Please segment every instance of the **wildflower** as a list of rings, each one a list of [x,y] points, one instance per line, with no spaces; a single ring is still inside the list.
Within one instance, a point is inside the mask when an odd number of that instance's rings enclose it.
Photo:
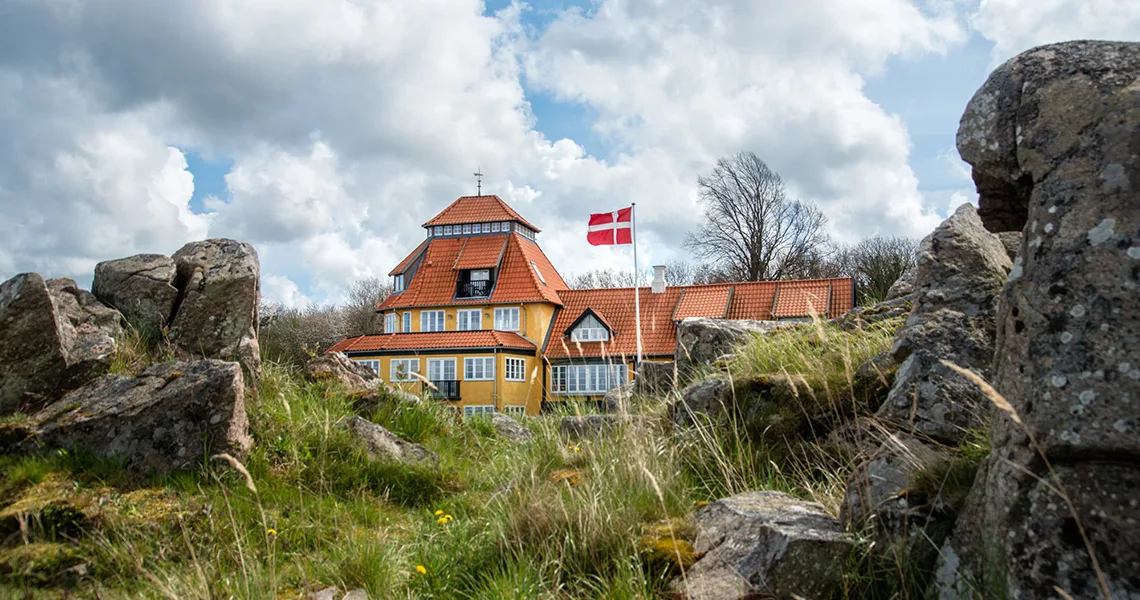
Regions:
[[[580,452],[580,446],[576,445],[574,445],[569,447],[569,449],[573,452]]]
[[[449,514],[445,514],[437,519],[437,523],[441,525],[445,525],[453,520],[453,517]]]
[[[270,528],[266,530],[266,534],[270,536],[274,536],[277,535],[276,529]]]
[[[442,510],[436,510],[434,513],[435,516],[440,516],[444,514]]]
[[[426,575],[427,571],[425,567],[422,565],[416,565],[415,570],[421,575]]]

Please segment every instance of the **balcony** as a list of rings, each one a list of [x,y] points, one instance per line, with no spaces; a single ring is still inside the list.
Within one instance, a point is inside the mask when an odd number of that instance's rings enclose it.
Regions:
[[[456,380],[431,380],[431,386],[425,386],[430,396],[436,400],[460,400],[460,381]]]
[[[455,298],[486,298],[490,296],[492,286],[492,282],[488,280],[477,280],[475,281],[459,281],[456,290]]]

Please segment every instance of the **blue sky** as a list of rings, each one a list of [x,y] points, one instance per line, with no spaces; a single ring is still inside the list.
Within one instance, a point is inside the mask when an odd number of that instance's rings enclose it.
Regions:
[[[124,0],[78,0],[69,12],[35,0],[13,0],[0,24],[0,202],[0,222],[16,224],[0,242],[0,280],[24,270],[87,282],[96,262],[143,252],[171,253],[189,240],[227,236],[254,244],[260,254],[265,297],[286,304],[339,301],[348,285],[364,277],[382,276],[423,238],[419,225],[473,186],[471,174],[478,167],[487,175],[483,190],[500,195],[544,230],[539,242],[563,274],[627,265],[627,251],[584,246],[584,215],[638,202],[639,250],[645,264],[688,257],[680,243],[697,222],[696,180],[721,157],[751,149],[778,171],[794,194],[821,207],[837,244],[876,234],[923,236],[959,203],[974,200],[973,185],[953,146],[964,105],[997,62],[1039,44],[1085,38],[1136,40],[1140,33],[1140,3],[1127,0],[1049,0],[1028,5],[1018,0],[612,0],[515,3],[504,0],[304,0],[275,4],[244,0],[209,6],[193,0],[140,3]]]

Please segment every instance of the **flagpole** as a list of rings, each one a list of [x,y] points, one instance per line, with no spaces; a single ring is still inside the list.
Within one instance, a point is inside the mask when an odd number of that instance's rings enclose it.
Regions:
[[[640,307],[639,298],[640,276],[637,254],[636,221],[636,213],[635,209],[636,203],[631,203],[631,239],[633,246],[634,267],[635,315],[637,361],[638,365],[642,360],[642,341],[640,319]]]

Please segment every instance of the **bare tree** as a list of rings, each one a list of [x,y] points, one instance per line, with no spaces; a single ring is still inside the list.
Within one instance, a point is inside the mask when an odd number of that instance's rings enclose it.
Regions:
[[[856,279],[857,285],[866,298],[878,300],[884,298],[891,285],[909,268],[915,264],[919,242],[915,238],[874,236],[863,240],[849,250],[851,275]]]
[[[376,307],[384,301],[393,291],[389,283],[376,277],[372,277],[354,282],[347,291],[347,303],[343,306],[346,335],[354,335],[382,333],[382,325],[376,311]]]
[[[567,280],[568,286],[573,289],[613,288],[624,287],[632,287],[634,283],[633,270],[603,269],[593,269],[580,274],[571,275]]]
[[[730,276],[711,264],[696,263],[681,259],[677,259],[665,263],[666,269],[666,280],[669,285],[690,285],[727,282],[733,280]],[[634,278],[632,270],[603,269],[594,269],[578,274],[571,274],[565,278],[570,289],[584,289],[630,287],[634,286]],[[646,287],[652,280],[652,270],[645,269],[642,276],[641,285]]]
[[[704,221],[696,232],[690,234],[684,244],[699,258],[712,261],[726,273],[737,279],[752,281],[787,278],[802,270],[809,255],[827,242],[825,229],[826,219],[820,210],[812,204],[789,199],[781,178],[752,152],[742,152],[730,158],[719,159],[711,174],[698,178],[700,202],[704,211]]]

